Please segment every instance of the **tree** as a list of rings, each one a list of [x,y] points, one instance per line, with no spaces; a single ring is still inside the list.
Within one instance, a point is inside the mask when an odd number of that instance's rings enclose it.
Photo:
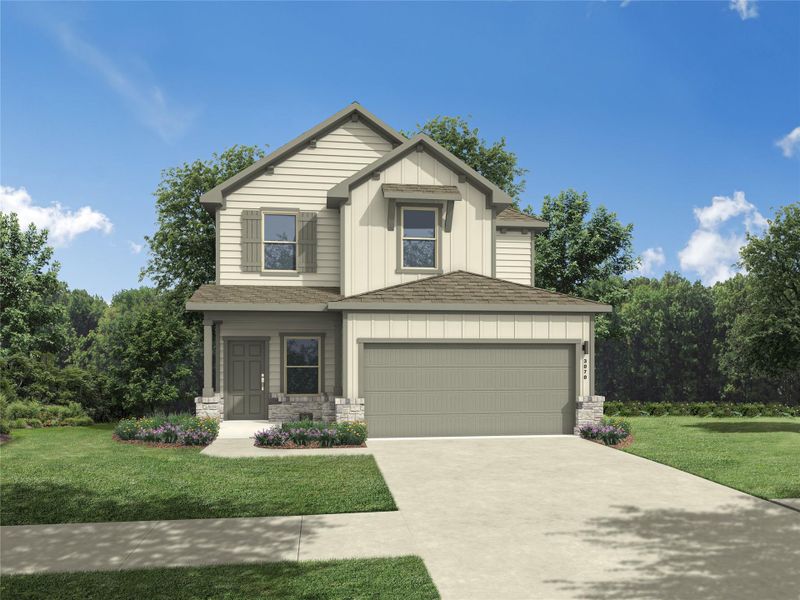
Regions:
[[[615,276],[620,276],[636,267],[638,262],[633,253],[632,244],[633,224],[622,225],[615,214],[601,205],[590,214],[591,208],[587,194],[569,190],[560,192],[557,197],[545,196],[539,216],[549,222],[549,228],[536,236],[535,270],[537,286],[568,294],[580,293],[593,280],[607,280]]]
[[[0,213],[0,316],[0,355],[22,354],[38,357],[45,353],[58,353],[65,345],[69,331],[68,322],[64,305],[58,301],[65,287],[58,279],[59,264],[53,260],[53,249],[47,245],[47,230],[38,230],[32,223],[24,232],[20,227],[18,217],[15,213]]]
[[[96,328],[107,306],[106,302],[102,297],[95,295],[90,295],[86,290],[78,289],[67,291],[63,299],[72,328],[77,336],[84,337]]]
[[[160,290],[174,290],[181,304],[198,286],[215,280],[215,235],[213,217],[198,203],[201,195],[252,164],[264,155],[264,151],[255,146],[236,145],[219,154],[214,154],[210,160],[197,160],[162,172],[162,179],[155,191],[158,227],[152,237],[145,238],[150,248],[150,257],[140,276],[149,276]]]
[[[598,342],[597,369],[597,388],[616,400],[631,401],[717,401],[720,395],[721,382],[715,359],[715,338],[714,303],[710,290],[699,282],[691,283],[676,273],[666,273],[661,280],[642,278],[631,280],[628,284],[628,298],[615,312],[613,317],[612,336]]]
[[[421,125],[417,124],[416,131],[403,132],[406,136],[410,137],[418,133],[426,134],[504,191],[512,198],[516,200],[525,188],[525,180],[520,178],[528,171],[518,166],[518,156],[506,148],[505,136],[490,144],[480,137],[478,128],[470,128],[468,121],[460,117],[438,116]]]
[[[192,391],[199,388],[192,366],[196,361],[201,345],[196,329],[184,320],[182,307],[176,305],[167,293],[144,287],[118,292],[113,298],[111,304],[102,317],[97,328],[91,335],[94,339],[86,358],[94,370],[106,374],[115,403],[110,412],[117,414],[144,414],[160,408],[188,408]]]
[[[796,390],[800,380],[800,202],[779,209],[763,237],[748,235],[748,243],[740,250],[741,262],[748,275],[738,277],[731,283],[717,289],[718,313],[726,325],[726,338],[721,352],[720,364],[734,382],[745,382],[749,378],[773,378],[780,387],[781,395],[800,397]]]

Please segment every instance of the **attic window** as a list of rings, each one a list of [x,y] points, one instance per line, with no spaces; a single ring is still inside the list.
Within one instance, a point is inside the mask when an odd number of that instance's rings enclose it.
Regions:
[[[407,208],[403,207],[402,212],[402,268],[436,269],[437,245],[437,230],[438,208]]]

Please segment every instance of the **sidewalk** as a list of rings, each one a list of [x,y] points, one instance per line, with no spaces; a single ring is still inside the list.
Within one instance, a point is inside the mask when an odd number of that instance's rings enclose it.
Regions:
[[[156,567],[313,560],[399,556],[417,553],[402,514],[393,511],[386,512],[276,517],[44,525],[0,527],[0,570],[2,574],[131,569]]]

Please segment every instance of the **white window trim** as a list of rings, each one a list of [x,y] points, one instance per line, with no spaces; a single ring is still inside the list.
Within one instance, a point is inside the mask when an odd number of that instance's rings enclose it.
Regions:
[[[403,206],[401,209],[401,218],[400,231],[401,235],[400,246],[401,257],[400,268],[405,269],[436,271],[440,268],[438,264],[439,258],[439,207],[431,207]],[[435,264],[431,267],[408,266],[405,264],[404,249],[404,240],[434,241],[434,249],[433,256]],[[434,225],[433,229],[434,233],[433,237],[414,237],[405,235],[405,211],[425,211],[434,213]]]
[[[261,243],[262,247],[261,254],[261,268],[262,272],[271,273],[297,273],[297,265],[299,249],[299,214],[295,211],[267,210],[262,210],[260,227],[261,229]],[[274,241],[265,239],[265,217],[269,215],[292,216],[295,218],[295,241]],[[266,268],[265,261],[265,248],[268,243],[271,244],[290,244],[295,246],[295,269],[272,269]]]
[[[283,391],[286,395],[297,396],[318,395],[322,393],[321,389],[322,383],[322,338],[319,336],[297,336],[293,335],[284,337],[284,346],[283,350],[284,364],[283,363],[284,376],[283,380],[285,389]],[[318,345],[317,348],[317,358],[318,362],[316,366],[312,365],[292,366],[288,366],[288,344],[289,340],[299,340],[309,339],[316,340]],[[288,387],[289,383],[288,378],[288,369],[293,369],[312,368],[316,368],[318,373],[317,382],[317,391],[313,393],[288,393]]]

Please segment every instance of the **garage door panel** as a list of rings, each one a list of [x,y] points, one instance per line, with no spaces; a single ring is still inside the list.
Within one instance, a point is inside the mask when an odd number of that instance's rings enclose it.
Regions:
[[[439,415],[404,415],[377,417],[370,417],[369,428],[381,432],[380,437],[401,437],[452,436],[456,430],[458,435],[464,436],[477,435],[528,435],[562,433],[563,416],[559,413],[549,414],[456,414],[444,421]]]
[[[534,412],[538,413],[549,412],[559,413],[567,406],[572,407],[560,393],[547,390],[527,390],[524,395],[514,391],[502,390],[490,395],[480,392],[470,391],[457,394],[450,393],[444,394],[432,392],[375,392],[369,394],[371,406],[369,416],[400,414],[448,414],[473,413],[492,414],[496,412]]]
[[[366,343],[363,359],[362,383],[368,425],[371,437],[571,433],[574,422],[575,346],[550,344],[372,344]]]

